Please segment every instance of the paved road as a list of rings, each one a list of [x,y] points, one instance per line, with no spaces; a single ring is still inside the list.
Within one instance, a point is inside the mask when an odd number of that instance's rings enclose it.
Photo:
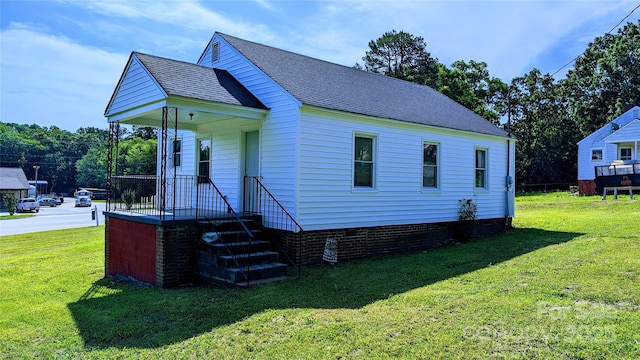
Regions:
[[[95,205],[97,208],[98,221],[100,225],[104,225],[104,213],[106,204],[103,202],[94,202],[91,207],[74,207],[74,198],[65,198],[64,203],[57,207],[41,207],[40,213],[32,213],[36,216],[30,217],[6,220],[0,220],[0,236],[62,229],[96,226],[96,221],[92,220],[91,213]],[[9,215],[3,211],[0,215]]]

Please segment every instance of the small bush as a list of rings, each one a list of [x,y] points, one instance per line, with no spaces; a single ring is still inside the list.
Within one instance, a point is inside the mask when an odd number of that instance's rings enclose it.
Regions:
[[[125,202],[127,209],[130,209],[135,201],[137,197],[137,191],[130,189],[123,191],[123,201]]]
[[[17,207],[16,202],[17,200],[13,194],[4,194],[3,196],[3,200],[5,203],[7,210],[11,216],[15,214]]]
[[[471,199],[460,199],[459,204],[458,219],[461,221],[471,220],[475,220],[477,216],[477,204]]]

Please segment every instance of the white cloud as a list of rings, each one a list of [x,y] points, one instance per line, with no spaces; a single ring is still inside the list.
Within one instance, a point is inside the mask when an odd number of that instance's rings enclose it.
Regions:
[[[274,11],[276,8],[276,7],[271,1],[267,0],[252,0],[263,8],[270,11]]]
[[[0,32],[2,57],[1,72],[1,90],[2,94],[0,120],[4,122],[29,123],[37,123],[43,126],[54,125],[74,132],[80,127],[92,126],[105,128],[107,124],[103,114],[104,110],[126,62],[128,54],[119,54],[109,53],[99,49],[82,46],[65,37],[46,34],[22,24],[11,24],[9,28]]]
[[[74,2],[74,5],[86,8],[88,10],[105,15],[140,20],[146,20],[157,23],[152,27],[160,31],[157,36],[163,36],[172,30],[176,32],[185,31],[203,30],[212,32],[219,31],[258,41],[273,37],[266,25],[256,22],[239,21],[239,16],[232,18],[210,10],[197,0],[182,0],[178,1],[158,0],[110,0],[108,1],[92,1]],[[181,28],[184,30],[164,29],[157,24],[165,24]],[[266,7],[271,6],[267,1],[258,0],[257,2]],[[135,22],[127,26],[136,26]],[[143,27],[138,24],[138,28]]]

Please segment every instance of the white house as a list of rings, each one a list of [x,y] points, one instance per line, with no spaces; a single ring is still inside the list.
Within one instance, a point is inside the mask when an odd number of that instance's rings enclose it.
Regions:
[[[514,141],[506,132],[445,96],[428,87],[323,61],[216,32],[195,64],[133,52],[105,112],[114,136],[117,123],[160,127],[157,177],[112,178],[113,195],[107,213],[107,274],[123,274],[162,286],[172,286],[175,280],[166,278],[173,268],[157,247],[170,241],[168,227],[183,226],[181,234],[198,232],[188,228],[195,218],[216,219],[205,210],[229,214],[259,214],[265,228],[276,230],[280,252],[298,265],[321,262],[327,237],[338,241],[338,259],[350,259],[391,252],[416,250],[448,243],[457,222],[462,199],[472,199],[477,205],[476,234],[501,231],[513,216]],[[157,252],[138,266],[140,255],[132,255],[133,232],[149,235],[148,250]],[[122,204],[133,180],[139,181],[136,192],[145,204]],[[144,197],[140,195],[145,181],[148,189]],[[195,272],[204,267],[196,258]],[[144,267],[139,273],[131,268]]]
[[[578,142],[578,173],[579,193],[585,195],[592,195],[596,193],[596,167],[610,166],[615,162],[628,165],[640,159],[640,106],[634,106],[610,122]]]

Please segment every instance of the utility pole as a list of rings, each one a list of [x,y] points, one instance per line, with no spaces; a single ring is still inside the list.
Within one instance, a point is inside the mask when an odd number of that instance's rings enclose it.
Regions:
[[[38,165],[34,165],[33,167],[35,170],[35,178],[36,198],[37,200],[38,194],[38,169],[41,167]]]

